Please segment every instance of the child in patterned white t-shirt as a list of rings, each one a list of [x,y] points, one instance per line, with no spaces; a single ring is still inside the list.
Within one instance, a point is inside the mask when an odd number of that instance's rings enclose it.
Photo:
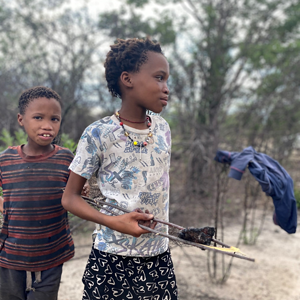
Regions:
[[[85,129],[79,142],[76,155],[70,167],[71,172],[62,201],[64,207],[77,216],[100,224],[92,250],[83,276],[84,290],[83,299],[177,299],[177,286],[167,238],[149,232],[139,227],[140,222],[167,234],[167,226],[149,221],[154,217],[168,221],[169,207],[169,175],[171,148],[171,135],[169,125],[162,117],[156,115],[146,116],[147,109],[158,114],[167,104],[169,92],[167,85],[169,74],[169,65],[162,52],[160,45],[150,40],[129,39],[118,41],[107,54],[105,65],[108,88],[112,95],[122,98],[122,106],[118,112],[93,123]],[[98,185],[106,201],[128,209],[131,213],[114,216],[104,211],[99,212],[87,204],[79,195],[86,179],[90,179],[93,174],[96,174]]]

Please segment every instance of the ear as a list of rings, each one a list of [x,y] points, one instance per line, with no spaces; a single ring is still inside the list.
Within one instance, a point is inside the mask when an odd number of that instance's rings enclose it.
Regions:
[[[121,73],[120,78],[121,83],[125,86],[130,88],[130,87],[134,86],[132,85],[131,74],[125,71]]]
[[[23,126],[23,115],[19,113],[18,113],[17,117],[19,125],[22,126]]]

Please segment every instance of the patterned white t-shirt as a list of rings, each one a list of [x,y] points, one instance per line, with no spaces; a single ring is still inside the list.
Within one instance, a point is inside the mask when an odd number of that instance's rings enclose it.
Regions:
[[[169,211],[169,174],[171,150],[171,132],[168,124],[161,116],[151,116],[151,126],[153,135],[146,147],[134,146],[131,140],[125,136],[124,131],[117,118],[113,114],[93,123],[85,129],[80,139],[75,158],[69,167],[73,172],[89,180],[95,172],[98,185],[102,193],[110,203],[116,204],[131,211],[138,207],[144,211],[148,209],[156,218],[168,221]],[[154,256],[165,252],[168,247],[168,239],[152,233],[144,234],[138,238],[114,231],[107,227],[100,225],[94,245],[96,249],[107,252],[127,256]],[[124,125],[131,138],[139,142],[146,140],[149,130],[140,130]],[[155,229],[167,234],[167,226],[159,223]],[[105,210],[101,212],[108,214]]]

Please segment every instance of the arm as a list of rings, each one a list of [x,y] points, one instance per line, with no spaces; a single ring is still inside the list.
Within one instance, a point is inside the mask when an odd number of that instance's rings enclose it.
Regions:
[[[0,195],[0,212],[3,213],[3,201],[4,201],[2,197]]]
[[[81,193],[84,185],[86,181],[86,179],[82,177],[71,171],[62,199],[62,204],[66,210],[79,217],[108,227],[112,229],[122,233],[129,234],[135,237],[139,237],[141,234],[148,233],[148,231],[144,230],[138,226],[138,221],[149,221],[155,217],[151,214],[135,212],[128,213],[118,216],[108,216],[100,212],[92,207],[81,198]],[[155,224],[150,225],[154,228]]]

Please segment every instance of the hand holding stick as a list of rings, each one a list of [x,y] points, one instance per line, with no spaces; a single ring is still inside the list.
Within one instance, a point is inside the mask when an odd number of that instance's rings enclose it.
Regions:
[[[225,244],[215,239],[211,238],[211,240],[218,244],[219,244],[226,248],[219,248],[198,243],[193,242],[177,237],[167,234],[161,232],[153,228],[144,225],[139,223],[139,225],[141,228],[159,235],[166,237],[175,241],[194,246],[203,250],[209,250],[234,257],[254,262],[255,260],[246,256],[237,254],[237,252],[241,253],[238,248],[235,248]],[[109,203],[99,199],[95,200],[84,196],[81,197],[87,201],[87,202],[100,208],[105,210],[114,215],[118,215],[117,213],[107,208],[103,207],[104,205],[117,209],[126,213],[130,213],[130,211],[114,204]],[[155,218],[153,218],[151,223],[153,222],[157,223],[161,223],[181,230],[190,230],[175,224],[166,221]],[[137,209],[136,211],[140,210],[141,209]]]

